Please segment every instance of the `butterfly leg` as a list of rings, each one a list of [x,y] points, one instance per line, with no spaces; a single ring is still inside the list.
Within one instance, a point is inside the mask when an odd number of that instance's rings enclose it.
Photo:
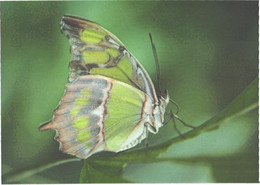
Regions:
[[[175,118],[174,114],[173,114],[171,110],[170,112],[166,118],[163,123],[163,125],[165,125],[171,120],[173,120],[174,127],[178,134],[182,137],[183,137],[181,133],[177,127],[176,124],[174,117]]]
[[[175,114],[173,114],[174,118],[175,118],[181,122],[184,126],[189,127],[195,129],[193,128],[197,128],[193,126],[188,124],[185,122]]]
[[[177,127],[175,119],[179,120],[183,125],[191,128],[195,128],[194,126],[190,125],[185,122],[175,114],[172,113],[172,109],[163,123],[164,125],[166,124],[171,120],[173,121],[174,127],[177,132],[179,135],[180,136],[184,138],[184,137],[181,133]]]
[[[167,125],[165,124],[169,123],[170,120],[173,119],[173,115],[171,110],[170,112],[167,116],[163,123],[163,125]]]
[[[172,112],[170,113],[174,116],[172,116],[173,124],[175,129],[179,135],[179,137],[180,135],[183,139],[184,137],[181,133],[177,127],[175,119],[174,114],[172,114]]]

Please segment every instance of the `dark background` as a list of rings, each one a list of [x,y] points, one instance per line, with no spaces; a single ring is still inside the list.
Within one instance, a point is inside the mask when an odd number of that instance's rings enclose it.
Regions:
[[[154,81],[156,74],[152,50],[150,44],[148,33],[151,32],[157,49],[161,70],[161,75],[163,87],[168,89],[170,95],[180,106],[180,117],[190,124],[199,125],[213,116],[228,105],[250,82],[258,76],[258,2],[157,2],[2,2],[1,7],[2,81],[2,170],[3,174],[11,170],[19,170],[24,169],[67,157],[58,150],[58,143],[53,140],[54,132],[39,132],[38,126],[52,118],[52,113],[63,94],[68,74],[68,64],[70,60],[69,44],[65,36],[60,33],[59,23],[62,15],[67,14],[82,16],[98,23],[116,35],[143,65]],[[187,157],[192,159],[201,158],[203,162],[188,166],[169,164],[156,165],[140,167],[133,164],[128,166],[123,174],[125,178],[139,182],[258,182],[258,112],[255,110],[229,124],[226,124],[215,132],[210,132],[185,143],[181,143],[169,150],[168,155]],[[22,183],[41,183],[78,182],[83,162],[75,162],[56,167],[24,180]],[[168,124],[156,135],[150,137],[151,143],[159,143],[177,135],[173,128],[172,124]],[[142,171],[153,174],[153,179],[146,178]],[[180,127],[183,133],[188,129]]]

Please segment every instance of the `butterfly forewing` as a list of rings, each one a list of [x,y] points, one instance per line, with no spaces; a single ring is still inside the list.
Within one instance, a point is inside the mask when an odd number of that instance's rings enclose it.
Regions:
[[[119,40],[118,38],[100,26],[91,21],[71,16],[63,16],[61,23],[61,29],[69,39],[71,48],[72,59],[70,63],[70,75],[69,80],[70,82],[74,80],[79,76],[86,75],[102,75],[121,81],[141,90],[147,94],[155,104],[158,101],[152,81],[147,73],[141,65],[124,46]]]
[[[84,76],[81,76],[66,86],[66,92],[60,102],[59,106],[55,112],[53,120],[45,125],[41,126],[41,130],[54,129],[58,132],[56,138],[60,143],[60,147],[63,152],[69,153],[80,157],[81,158],[85,158],[99,151],[110,151],[117,152],[134,146],[144,138],[146,133],[144,128],[144,124],[147,120],[146,114],[151,114],[152,108],[152,103],[150,98],[143,92],[129,85],[113,79],[97,75],[88,75]]]

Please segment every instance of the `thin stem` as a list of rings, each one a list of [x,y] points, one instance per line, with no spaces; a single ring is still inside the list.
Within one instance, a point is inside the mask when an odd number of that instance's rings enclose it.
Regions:
[[[11,173],[13,172],[4,175],[3,177],[3,181],[6,183],[15,182],[19,181],[25,178],[36,174],[50,168],[66,163],[71,162],[79,161],[82,159],[75,158],[71,158],[69,159],[65,159],[52,162],[44,165],[38,166],[38,167],[27,170],[21,171],[22,172]]]

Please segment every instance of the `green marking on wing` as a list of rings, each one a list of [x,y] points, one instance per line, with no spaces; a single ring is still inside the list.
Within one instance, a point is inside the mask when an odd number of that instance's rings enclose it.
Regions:
[[[97,44],[102,41],[102,39],[106,38],[105,37],[105,34],[101,32],[90,29],[86,29],[82,32],[79,32],[80,39],[84,42],[90,43],[94,43]]]
[[[92,94],[91,89],[87,88],[88,89],[83,89],[80,94],[83,96],[90,97]]]
[[[89,103],[89,99],[85,98],[77,98],[75,101],[75,105],[87,105]]]
[[[124,71],[125,75],[126,74],[130,79],[132,75],[133,70],[132,72],[132,68],[129,58],[126,56],[124,56],[120,61],[117,66],[123,71]]]
[[[110,109],[110,113],[114,115],[118,115],[125,116],[129,115],[129,113],[136,112],[134,113],[139,112],[140,112],[141,107],[142,109],[142,104],[139,105],[141,106],[138,106],[129,101],[124,101],[123,98],[118,99],[114,99],[115,97],[117,98],[116,96],[112,96],[110,99],[110,107],[111,105],[113,109]],[[116,109],[113,107],[117,107],[117,109]]]
[[[103,51],[90,51],[86,50],[88,51],[84,51],[82,55],[83,58],[85,63],[104,63],[108,61],[109,57],[108,53],[107,53]]]
[[[114,83],[110,93],[112,97],[113,96],[117,96],[118,97],[114,99],[121,99],[123,101],[130,102],[135,105],[138,106],[140,106],[140,102],[143,102],[145,100],[145,96],[144,93],[137,89],[127,85],[122,85],[118,83]]]
[[[86,116],[84,117],[79,117],[74,120],[73,125],[74,128],[79,130],[80,129],[86,128],[88,126],[89,122],[89,118]]]
[[[89,130],[85,130],[80,132],[79,132],[77,136],[77,141],[80,142],[86,142],[89,138],[90,140],[91,134]]]
[[[82,33],[83,38],[84,36],[87,37],[94,37],[102,39],[106,37],[105,36],[106,34],[99,31],[98,31],[91,29],[85,29]]]
[[[75,116],[80,112],[81,108],[77,107],[74,108],[70,111],[70,115],[73,116]]]
[[[93,68],[90,72],[90,74],[95,75],[102,75],[108,77],[112,77],[110,78],[116,79],[129,84],[129,85],[133,85],[132,84],[127,77],[128,76],[126,76],[117,68],[114,67],[110,68]]]
[[[110,96],[106,105],[108,113],[107,112],[107,117],[105,121],[105,127],[104,131],[106,139],[107,148],[114,151],[118,150],[123,143],[124,143],[131,132],[136,125],[140,120],[142,111],[143,103],[145,100],[144,93],[132,87],[125,84],[115,82],[110,92]]]
[[[115,58],[119,56],[120,54],[120,53],[117,49],[113,48],[109,48],[105,50],[111,57]]]
[[[94,142],[87,142],[85,146],[87,148],[92,148],[94,146],[93,143]]]
[[[131,64],[130,63],[129,58],[126,56],[124,56],[119,62],[116,66],[108,68],[95,68],[91,69],[90,74],[93,75],[101,75],[115,79],[128,84],[132,86],[133,86],[133,82],[131,80],[132,73],[133,73]]]
[[[113,48],[108,48],[103,51],[89,50],[84,51],[82,54],[83,59],[85,63],[92,63],[103,64],[109,61],[109,57],[113,57],[111,58],[116,59],[120,54],[120,53],[117,49]]]
[[[117,134],[106,142],[107,145],[106,145],[109,150],[114,150],[114,151],[118,150],[125,140],[126,140],[129,133],[129,130],[123,130],[122,132],[116,133]]]
[[[115,151],[119,149],[121,145],[122,145],[129,135],[138,121],[140,121],[140,115],[131,115],[133,116],[123,120],[120,118],[112,119],[108,119],[107,123],[106,121],[106,125],[105,134],[107,147],[109,150],[113,150]],[[110,125],[110,127],[107,126]]]

